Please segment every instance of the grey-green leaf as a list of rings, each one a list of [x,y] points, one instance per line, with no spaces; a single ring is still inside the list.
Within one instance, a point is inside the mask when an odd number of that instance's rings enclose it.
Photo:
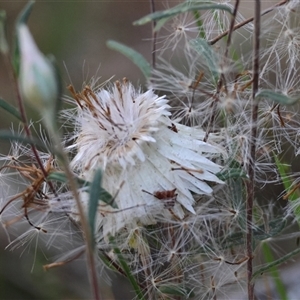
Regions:
[[[298,203],[299,195],[298,188],[297,190],[293,190],[294,186],[293,183],[293,178],[291,178],[289,174],[290,172],[290,165],[288,165],[281,163],[279,158],[278,156],[274,154],[275,162],[280,176],[285,189],[287,194],[288,194],[288,200],[294,204],[291,207],[295,216],[295,218],[299,225],[300,225],[300,206],[296,204]]]
[[[7,102],[4,99],[0,98],[0,107],[15,117],[20,121],[22,121],[22,120],[21,116],[19,112],[15,107],[11,105]]]
[[[271,238],[276,236],[286,227],[287,221],[282,218],[276,218],[278,219],[271,220],[268,225],[269,231],[266,231],[265,226],[265,224],[257,226],[254,227],[253,233],[253,237],[255,241],[263,241],[269,238]],[[245,241],[245,232],[243,231],[239,231],[229,235],[225,235],[227,237],[221,236],[219,241],[220,245],[223,249],[228,249],[228,248],[243,244]],[[210,245],[206,245],[206,247],[208,246]],[[213,249],[213,244],[212,247]]]
[[[151,67],[150,65],[144,57],[139,53],[133,49],[125,45],[115,41],[110,40],[106,43],[109,48],[119,52],[128,58],[135,64],[137,65],[142,72],[146,78],[146,79],[150,77],[151,71]]]
[[[277,219],[271,220],[268,225],[269,230],[266,233],[264,226],[260,226],[255,228],[253,232],[254,239],[257,240],[261,240],[259,241],[265,240],[269,238],[271,238],[277,235],[285,228],[287,223],[285,218],[278,218]]]
[[[219,179],[224,181],[229,179],[242,178],[247,178],[247,174],[241,169],[237,168],[233,168],[217,173],[216,175]]]
[[[38,140],[32,137],[30,138],[23,135],[13,133],[13,132],[6,130],[0,130],[0,140],[14,141],[27,144],[33,145],[39,147],[42,151],[47,152],[50,150],[45,147],[45,144]]]
[[[276,260],[275,260],[272,262],[267,264],[255,271],[252,277],[252,281],[257,277],[264,274],[266,272],[273,269],[275,267],[279,266],[283,263],[286,262],[294,256],[300,253],[300,248],[298,248],[294,250]]]
[[[271,100],[282,105],[292,105],[300,101],[300,97],[294,97],[292,98],[282,94],[283,93],[279,93],[272,90],[262,90],[256,94],[256,98],[266,98]]]
[[[154,32],[158,32],[164,25],[167,21],[171,19],[173,17],[165,17],[167,18],[163,18],[159,20],[158,19],[155,27],[153,30]]]
[[[49,174],[47,178],[49,180],[54,180],[60,182],[65,183],[67,182],[67,178],[65,174],[66,173],[58,172],[53,172]]]
[[[166,286],[168,285],[161,286],[160,285],[159,290],[161,293],[175,296],[180,297],[184,297],[184,299],[186,299],[193,298],[195,295],[191,288],[186,287],[179,284],[180,285],[174,286]]]
[[[95,240],[95,227],[96,217],[98,210],[98,205],[99,201],[102,191],[101,185],[102,179],[102,173],[101,169],[99,169],[95,172],[93,180],[90,187],[90,191],[88,209],[88,220],[90,228],[92,241],[92,245],[94,248],[95,243],[94,238]]]
[[[116,245],[113,237],[110,237],[109,241],[113,248],[114,252],[117,257],[120,264],[123,270],[130,282],[135,292],[137,297],[136,298],[140,300],[145,300],[143,293],[135,277],[125,259],[120,250]]]
[[[190,45],[202,56],[204,57],[204,61],[210,70],[216,83],[219,77],[218,59],[212,47],[208,44],[206,40],[201,38],[197,38],[190,41]]]
[[[170,9],[165,10],[163,11],[159,11],[149,14],[138,20],[133,23],[135,25],[143,25],[150,22],[161,19],[166,18],[172,17],[179,14],[191,11],[204,10],[217,10],[215,9],[227,11],[232,14],[232,10],[226,5],[215,4],[213,3],[209,3],[205,2],[207,3],[194,3],[196,4],[187,3],[181,4]]]
[[[60,172],[53,172],[49,174],[47,178],[49,180],[57,181],[63,183],[67,183],[68,179],[65,174],[66,173]],[[80,187],[89,186],[90,184],[90,182],[77,177],[76,180],[78,184]]]
[[[104,189],[101,186],[101,191],[99,199],[105,203],[109,205],[113,208],[118,208],[116,204],[112,201],[114,200],[112,196]],[[51,172],[47,178],[48,180],[52,180],[57,181],[63,183],[67,183],[68,179],[64,173],[62,172]],[[85,187],[89,187],[91,186],[91,182],[90,182],[78,177],[76,177],[76,180],[80,188]]]

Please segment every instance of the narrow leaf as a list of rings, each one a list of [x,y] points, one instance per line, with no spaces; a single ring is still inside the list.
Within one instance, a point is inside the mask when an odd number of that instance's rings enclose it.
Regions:
[[[198,4],[184,3],[184,5],[179,5],[167,10],[154,12],[154,13],[149,14],[138,20],[133,23],[135,25],[143,25],[148,23],[152,21],[159,20],[164,18],[168,18],[179,14],[191,11],[204,10],[216,10],[214,9],[222,10],[226,11],[232,14],[232,12],[230,8],[226,5],[222,5],[211,3],[212,4],[206,3]]]
[[[224,181],[229,179],[242,178],[248,178],[246,173],[241,169],[235,168],[233,168],[228,170],[222,171],[216,174],[216,175],[220,180]]]
[[[32,145],[36,146],[40,148],[44,151],[47,152],[50,150],[44,146],[46,145],[40,141],[34,138],[33,137],[29,138],[23,135],[12,133],[11,131],[5,130],[0,130],[0,138],[1,140],[14,141]]]
[[[15,117],[20,121],[22,121],[22,120],[21,116],[19,112],[15,107],[11,105],[7,102],[4,99],[0,98],[0,107]]]
[[[204,60],[206,64],[210,70],[214,78],[214,81],[217,82],[219,77],[219,69],[217,64],[218,60],[216,55],[212,47],[208,44],[206,40],[201,38],[197,38],[190,41],[190,45],[202,56],[204,57]]]
[[[277,103],[284,105],[292,105],[300,101],[300,98],[298,97],[294,97],[292,98],[272,90],[262,90],[256,94],[256,98],[266,98],[271,100]]]
[[[246,197],[245,184],[243,178],[247,178],[247,177],[246,173],[245,176],[235,177],[230,178],[226,183],[227,183],[228,189],[228,194],[231,195],[231,207],[234,211],[238,212],[236,216],[238,222],[241,229],[246,230],[246,226],[245,222],[246,216],[246,210],[245,195]],[[241,175],[241,169],[239,169]]]
[[[127,263],[122,254],[119,248],[115,246],[114,240],[111,236],[110,240],[110,243],[114,245],[112,245],[114,251],[123,270],[130,282],[132,286],[133,287],[138,299],[141,300],[145,300],[142,291],[139,286]]]
[[[264,225],[257,227],[253,229],[253,235],[254,239],[263,241],[264,240],[277,236],[286,226],[286,220],[283,218],[279,218],[277,219],[271,220],[268,225],[269,230],[266,233],[265,228],[265,226]]]
[[[57,181],[63,183],[67,183],[68,179],[65,174],[66,173],[60,172],[53,172],[49,174],[47,178],[49,180]],[[80,187],[89,186],[90,182],[84,180],[77,177],[76,180]]]
[[[274,155],[276,165],[278,169],[279,173],[281,177],[281,179],[285,189],[287,190],[291,187],[292,183],[288,176],[287,177],[287,173],[289,166],[289,165],[281,163],[279,157],[278,159],[277,155]]]
[[[206,39],[206,35],[205,31],[203,27],[203,23],[200,17],[201,16],[199,12],[200,11],[194,11],[193,14],[196,21],[197,26],[199,29],[199,36],[204,39]]]
[[[124,275],[123,272],[123,271],[116,262],[111,259],[105,251],[98,250],[98,255],[102,262],[111,270],[120,274]]]
[[[153,30],[154,32],[158,32],[164,25],[167,22],[171,19],[173,18],[173,16],[169,16],[169,17],[162,18],[158,20],[156,20],[156,25],[154,29]],[[171,9],[179,9],[181,7],[186,5],[186,3],[181,3]]]
[[[271,238],[277,236],[286,226],[286,221],[282,219],[284,218],[278,218],[280,219],[275,219],[269,222],[268,227],[270,230],[266,232],[265,227],[265,225],[255,226],[253,233],[254,240],[263,241],[269,238]],[[245,241],[245,233],[244,231],[240,231],[232,234],[225,236],[227,237],[221,236],[219,241],[222,248],[222,249],[226,249],[232,247],[243,244]]]
[[[173,17],[169,17],[167,18],[163,18],[159,20],[158,19],[156,25],[153,30],[154,32],[158,32],[164,25],[167,21],[168,21]]]
[[[95,172],[93,180],[90,187],[90,191],[88,209],[88,220],[90,228],[91,234],[92,243],[92,247],[94,247],[95,243],[94,239],[95,237],[95,227],[96,217],[98,210],[98,205],[101,194],[102,171],[99,169]]]
[[[272,277],[275,283],[276,289],[279,295],[281,300],[288,300],[286,288],[281,279],[280,273],[277,267],[275,266],[273,266],[270,270],[272,273]],[[264,257],[267,262],[267,264],[271,263],[274,261],[274,257],[270,247],[268,243],[264,242],[262,245],[262,249]]]
[[[300,223],[300,205],[299,205],[297,200],[299,199],[299,187],[293,183],[287,173],[289,166],[286,165],[281,163],[279,159],[276,155],[274,155],[275,159],[275,162],[283,184],[286,191],[286,195],[282,198],[289,200],[292,205],[291,205],[294,214],[298,223],[299,225]]]
[[[179,286],[168,286],[164,285],[166,286],[161,286],[160,285],[159,290],[161,293],[175,296],[186,297],[183,299],[186,299],[193,298],[195,295],[191,288],[188,288],[183,286],[177,285]]]
[[[293,184],[292,180],[289,178],[291,178],[287,173],[289,170],[290,166],[286,164],[281,163],[279,159],[276,155],[274,155],[275,159],[275,162],[283,184],[285,189],[288,194],[292,190]],[[293,191],[295,192],[290,193],[288,199],[292,201],[297,200],[299,197],[297,190]]]
[[[271,263],[268,264],[254,272],[253,276],[252,277],[252,281],[257,277],[264,274],[266,272],[271,270],[275,267],[280,266],[280,265],[288,260],[299,253],[300,253],[300,248],[297,248],[297,249],[276,260]]]
[[[133,49],[125,45],[115,41],[109,40],[111,41],[107,41],[107,46],[111,49],[119,52],[128,58],[135,64],[137,65],[142,72],[146,78],[149,78],[151,73],[151,67],[150,65],[144,57],[139,53]]]
[[[118,208],[116,204],[113,202],[113,198],[106,190],[101,187],[100,186],[101,191],[99,199],[100,200],[109,205],[113,208]],[[49,174],[47,178],[49,180],[57,181],[63,183],[67,183],[68,180],[66,176],[63,172],[53,172]],[[85,187],[89,187],[91,186],[91,182],[90,182],[78,177],[76,177],[76,180],[80,188]]]

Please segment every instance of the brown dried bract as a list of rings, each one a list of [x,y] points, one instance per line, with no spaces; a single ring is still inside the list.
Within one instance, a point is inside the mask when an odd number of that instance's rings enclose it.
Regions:
[[[39,230],[46,231],[40,227],[34,225],[30,220],[28,214],[28,209],[32,208],[36,210],[42,210],[48,208],[48,204],[42,199],[47,199],[47,195],[44,194],[42,186],[46,179],[44,172],[41,169],[34,165],[7,165],[3,166],[0,170],[7,168],[13,169],[17,170],[20,174],[22,176],[30,182],[27,187],[24,191],[17,194],[8,201],[0,211],[0,216],[6,208],[14,201],[20,198],[24,199],[22,207],[24,210],[24,215],[30,225]],[[53,165],[53,159],[54,158],[50,157],[45,167],[45,171],[47,175],[54,170]],[[12,223],[14,222],[8,222],[8,225]],[[19,216],[15,219],[18,220]]]
[[[153,196],[158,199],[163,201],[164,203],[164,207],[168,209],[172,208],[174,207],[177,195],[175,192],[176,192],[176,188],[172,189],[174,190],[155,191],[157,192],[151,193],[145,190],[141,190],[144,192]]]

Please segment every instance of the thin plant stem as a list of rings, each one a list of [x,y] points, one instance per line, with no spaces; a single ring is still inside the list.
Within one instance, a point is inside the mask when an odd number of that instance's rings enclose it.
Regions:
[[[156,25],[156,21],[154,19],[152,22],[152,67],[154,70],[156,63],[156,46],[157,32],[155,30]],[[155,11],[155,2],[154,0],[150,0],[150,3],[151,13],[154,13]]]
[[[225,59],[229,58],[228,57],[229,47],[231,43],[231,40],[232,34],[234,30],[234,26],[238,10],[240,2],[240,0],[236,0],[234,9],[232,19],[231,18],[230,26],[228,31],[228,35],[226,47],[224,57],[225,55]]]
[[[252,241],[253,235],[253,228],[252,224],[253,214],[254,192],[255,169],[256,149],[257,131],[258,111],[258,101],[255,97],[258,90],[259,80],[259,65],[260,43],[260,26],[261,12],[260,14],[261,5],[260,0],[255,0],[254,32],[253,55],[253,64],[252,68],[253,72],[252,97],[251,129],[250,144],[250,149],[248,166],[248,173],[249,179],[246,184],[247,192],[247,209],[246,207],[247,220],[246,249],[248,258],[247,265],[248,300],[254,300],[254,284],[252,283],[253,267],[253,245]]]

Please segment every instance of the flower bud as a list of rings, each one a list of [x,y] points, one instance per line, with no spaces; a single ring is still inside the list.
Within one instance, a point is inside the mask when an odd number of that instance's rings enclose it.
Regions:
[[[20,65],[19,82],[21,91],[26,101],[43,115],[52,115],[52,118],[56,107],[56,103],[59,96],[59,82],[58,82],[55,69],[49,59],[43,55],[37,47],[33,39],[27,26],[22,23],[18,28],[18,38],[20,53]]]

